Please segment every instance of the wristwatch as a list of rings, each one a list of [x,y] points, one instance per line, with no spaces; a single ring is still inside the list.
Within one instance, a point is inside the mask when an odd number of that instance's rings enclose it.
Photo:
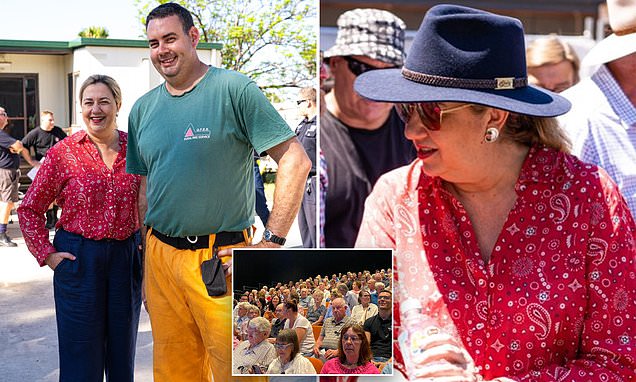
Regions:
[[[286,240],[286,238],[277,236],[269,229],[265,229],[265,230],[263,234],[263,239],[270,242],[281,245],[281,246],[285,244]]]

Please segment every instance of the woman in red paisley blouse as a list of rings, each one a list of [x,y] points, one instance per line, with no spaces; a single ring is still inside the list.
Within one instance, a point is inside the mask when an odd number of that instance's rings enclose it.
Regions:
[[[127,134],[117,130],[116,117],[121,105],[121,90],[113,78],[103,75],[92,75],[84,82],[80,90],[80,101],[86,130],[75,133],[52,148],[44,161],[18,210],[20,224],[27,246],[41,266],[48,265],[54,272],[54,293],[59,343],[60,381],[102,381],[105,372],[108,381],[133,381],[135,347],[141,303],[141,256],[138,246],[140,242],[137,206],[140,178],[125,172]],[[43,214],[54,200],[62,209],[61,219],[56,224],[55,240],[51,243]]]
[[[409,297],[420,299],[424,313],[436,320],[440,332],[428,341],[421,377],[458,381],[624,381],[636,379],[636,313],[635,224],[623,198],[605,171],[568,154],[569,143],[553,117],[567,112],[571,106],[563,97],[527,84],[523,30],[519,20],[461,6],[439,5],[429,10],[418,32],[402,69],[373,70],[358,76],[354,88],[365,98],[381,102],[394,102],[406,123],[405,134],[416,146],[418,157],[412,164],[385,174],[368,197],[357,247],[395,247],[397,302]],[[401,354],[396,347],[396,367],[405,372]],[[441,357],[446,363],[433,362]]]

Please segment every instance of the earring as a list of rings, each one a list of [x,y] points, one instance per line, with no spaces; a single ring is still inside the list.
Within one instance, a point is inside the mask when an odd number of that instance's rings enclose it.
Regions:
[[[499,134],[499,130],[495,127],[491,127],[487,129],[484,137],[484,141],[490,143],[491,143],[495,142],[498,138]]]

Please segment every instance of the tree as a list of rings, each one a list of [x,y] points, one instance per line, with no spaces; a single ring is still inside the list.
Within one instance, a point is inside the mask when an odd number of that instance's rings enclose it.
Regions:
[[[98,26],[91,26],[89,27],[84,29],[78,33],[78,36],[84,38],[108,38],[109,34],[108,30],[106,28]]]
[[[317,38],[314,26],[317,22],[316,2],[312,0],[231,0],[215,1],[193,0],[179,0],[174,2],[178,2],[192,13],[196,27],[201,31],[201,41],[222,43],[222,66],[245,74],[257,82],[262,89],[271,96],[274,89],[293,88],[313,85],[316,77],[316,44]],[[168,0],[149,1],[143,0],[135,0],[142,24],[145,25],[145,18],[151,9],[160,4],[168,2]]]

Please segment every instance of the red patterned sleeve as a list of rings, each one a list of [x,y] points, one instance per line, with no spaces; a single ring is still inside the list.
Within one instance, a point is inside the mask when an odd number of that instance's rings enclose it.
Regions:
[[[577,358],[563,366],[551,365],[538,372],[532,372],[524,376],[516,376],[517,380],[548,381],[631,381],[636,380],[636,290],[636,225],[625,201],[616,186],[605,172],[601,169],[601,190],[604,206],[591,214],[589,235],[583,240],[587,240],[586,266],[588,299],[585,316],[582,326],[581,340]]]
[[[51,203],[55,200],[61,189],[60,157],[55,147],[48,151],[46,159],[40,167],[36,176],[21,204],[17,210],[21,228],[27,247],[41,266],[45,265],[44,261],[49,254],[57,251],[49,240],[49,232],[45,225],[45,213]]]

